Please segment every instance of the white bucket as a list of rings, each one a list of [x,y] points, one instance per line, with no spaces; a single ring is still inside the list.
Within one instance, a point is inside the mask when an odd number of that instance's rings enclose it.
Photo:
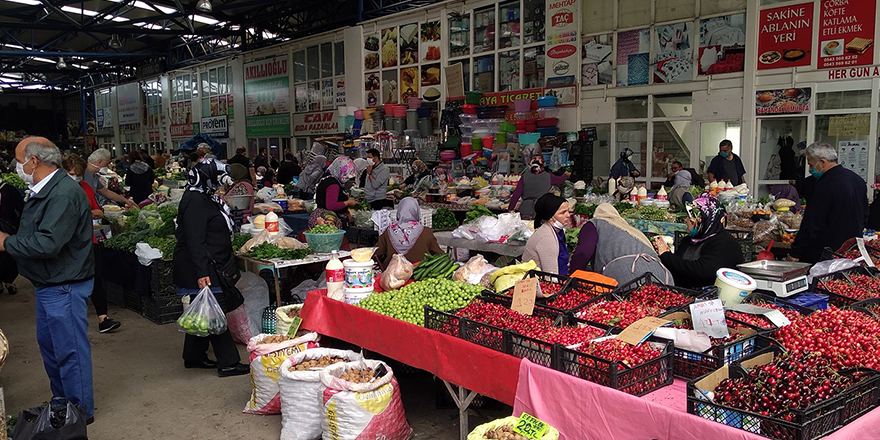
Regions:
[[[757,287],[755,280],[746,274],[732,269],[722,268],[716,272],[716,279],[715,286],[719,288],[719,297],[725,306],[739,304]]]
[[[345,288],[345,295],[344,299],[345,303],[352,305],[356,305],[361,301],[372,295],[373,291],[367,292],[362,292],[360,293],[352,292]]]
[[[343,260],[346,298],[350,293],[354,294],[361,293],[366,293],[368,295],[374,291],[373,263],[372,259],[366,262],[357,262],[351,259]]]

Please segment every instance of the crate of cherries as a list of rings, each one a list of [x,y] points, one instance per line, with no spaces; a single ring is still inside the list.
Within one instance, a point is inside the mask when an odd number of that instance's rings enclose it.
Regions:
[[[872,298],[880,298],[880,279],[873,275],[871,271],[863,267],[855,267],[815,278],[811,291],[829,296],[829,304],[843,307],[851,305],[856,302]]]
[[[728,322],[728,336],[723,338],[710,338],[711,347],[702,353],[678,347],[675,348],[675,376],[688,379],[699,377],[734,361],[739,360],[753,353],[756,349],[758,332],[751,328],[745,327],[735,328]],[[662,318],[672,321],[672,328],[688,330],[694,330],[690,314],[684,311],[677,311],[662,316]]]
[[[575,312],[596,297],[614,290],[613,286],[576,278],[572,278],[539,271],[529,271],[524,278],[537,278],[540,284],[541,292],[544,297],[536,299],[536,307],[551,311],[559,315],[570,314]],[[487,291],[482,294],[487,297],[512,297],[514,288],[510,288],[497,295]]]
[[[785,300],[757,292],[754,292],[744,299],[743,303],[781,312],[788,320],[793,322],[814,312],[815,310],[795,304],[787,302]],[[726,310],[725,315],[729,326],[733,328],[751,328],[763,332],[774,331],[778,328],[771,320],[764,316],[760,315],[731,310]]]

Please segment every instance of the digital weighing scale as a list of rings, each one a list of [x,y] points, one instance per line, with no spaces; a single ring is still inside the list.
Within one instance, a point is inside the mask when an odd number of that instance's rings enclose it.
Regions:
[[[811,265],[808,263],[765,260],[736,265],[738,269],[754,278],[757,285],[757,290],[769,291],[782,299],[808,290],[807,275]]]

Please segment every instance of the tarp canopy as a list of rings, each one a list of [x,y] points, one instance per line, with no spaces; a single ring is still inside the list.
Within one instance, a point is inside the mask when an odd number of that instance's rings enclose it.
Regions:
[[[189,139],[181,144],[180,149],[182,151],[195,151],[201,143],[205,143],[210,146],[213,154],[218,157],[221,157],[222,144],[213,138],[207,135],[199,133]]]

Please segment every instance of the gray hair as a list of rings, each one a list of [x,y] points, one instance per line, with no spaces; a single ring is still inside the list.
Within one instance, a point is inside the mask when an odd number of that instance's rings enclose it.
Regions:
[[[823,142],[814,142],[806,148],[806,155],[818,159],[824,159],[830,162],[838,162],[838,155],[836,149],[830,144]]]
[[[36,138],[26,143],[24,153],[24,159],[27,161],[34,157],[35,157],[42,163],[52,165],[58,168],[62,168],[62,156],[61,152],[55,144],[47,140]]]
[[[93,164],[103,160],[109,161],[111,157],[111,154],[109,150],[105,148],[100,148],[91,153],[91,154],[88,158],[88,162]]]

